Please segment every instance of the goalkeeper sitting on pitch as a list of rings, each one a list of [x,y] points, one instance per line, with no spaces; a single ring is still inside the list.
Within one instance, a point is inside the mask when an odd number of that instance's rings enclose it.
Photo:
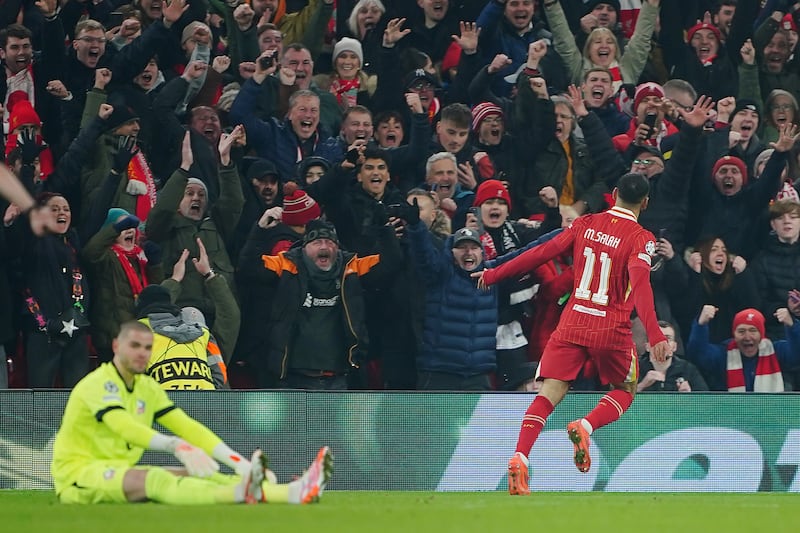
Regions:
[[[258,503],[310,503],[317,502],[332,472],[332,459],[328,447],[323,447],[302,477],[288,484],[277,484],[266,468],[266,460],[258,448],[249,461],[230,448],[214,433],[176,407],[157,383],[145,374],[153,342],[153,334],[147,326],[132,320],[121,325],[120,332],[112,343],[114,355],[112,362],[103,364],[80,381],[71,392],[54,444],[51,469],[58,498],[63,503],[137,502],[150,501],[171,504]],[[185,466],[183,470],[136,464],[146,449],[170,452]],[[168,436],[151,429],[154,419],[179,437]],[[220,474],[218,461],[231,467],[237,475]]]

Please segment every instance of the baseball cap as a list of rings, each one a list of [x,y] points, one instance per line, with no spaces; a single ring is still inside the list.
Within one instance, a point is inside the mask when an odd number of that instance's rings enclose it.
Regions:
[[[472,242],[481,247],[481,242],[477,231],[467,228],[463,228],[454,233],[453,243],[452,247],[457,247],[462,244],[466,242]]]

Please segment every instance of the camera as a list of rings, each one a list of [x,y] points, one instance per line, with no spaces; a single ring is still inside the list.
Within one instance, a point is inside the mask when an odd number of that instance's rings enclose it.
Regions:
[[[275,61],[274,55],[260,57],[258,61],[260,66],[262,70],[266,70],[270,68],[274,65]]]
[[[345,157],[345,161],[357,166],[359,160],[360,154],[358,148],[352,148],[346,152]]]

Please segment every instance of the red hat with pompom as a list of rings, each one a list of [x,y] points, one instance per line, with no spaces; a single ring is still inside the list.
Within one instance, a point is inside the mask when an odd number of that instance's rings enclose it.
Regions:
[[[293,226],[304,226],[311,220],[319,218],[321,214],[320,206],[304,191],[298,188],[297,184],[293,182],[287,182],[283,187],[283,204],[282,223]]]

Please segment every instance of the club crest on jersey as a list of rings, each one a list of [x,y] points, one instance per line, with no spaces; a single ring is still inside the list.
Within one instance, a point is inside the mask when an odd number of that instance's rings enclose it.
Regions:
[[[104,389],[108,392],[114,394],[118,393],[119,389],[117,385],[112,381],[107,381],[104,385]]]
[[[105,480],[110,480],[114,478],[115,474],[115,469],[108,469],[104,471],[103,476]]]
[[[145,410],[145,403],[142,399],[137,399],[136,402],[136,415],[140,415],[144,414]]]
[[[647,254],[651,256],[655,256],[656,254],[655,242],[653,241],[648,241],[645,246],[645,250]]]

